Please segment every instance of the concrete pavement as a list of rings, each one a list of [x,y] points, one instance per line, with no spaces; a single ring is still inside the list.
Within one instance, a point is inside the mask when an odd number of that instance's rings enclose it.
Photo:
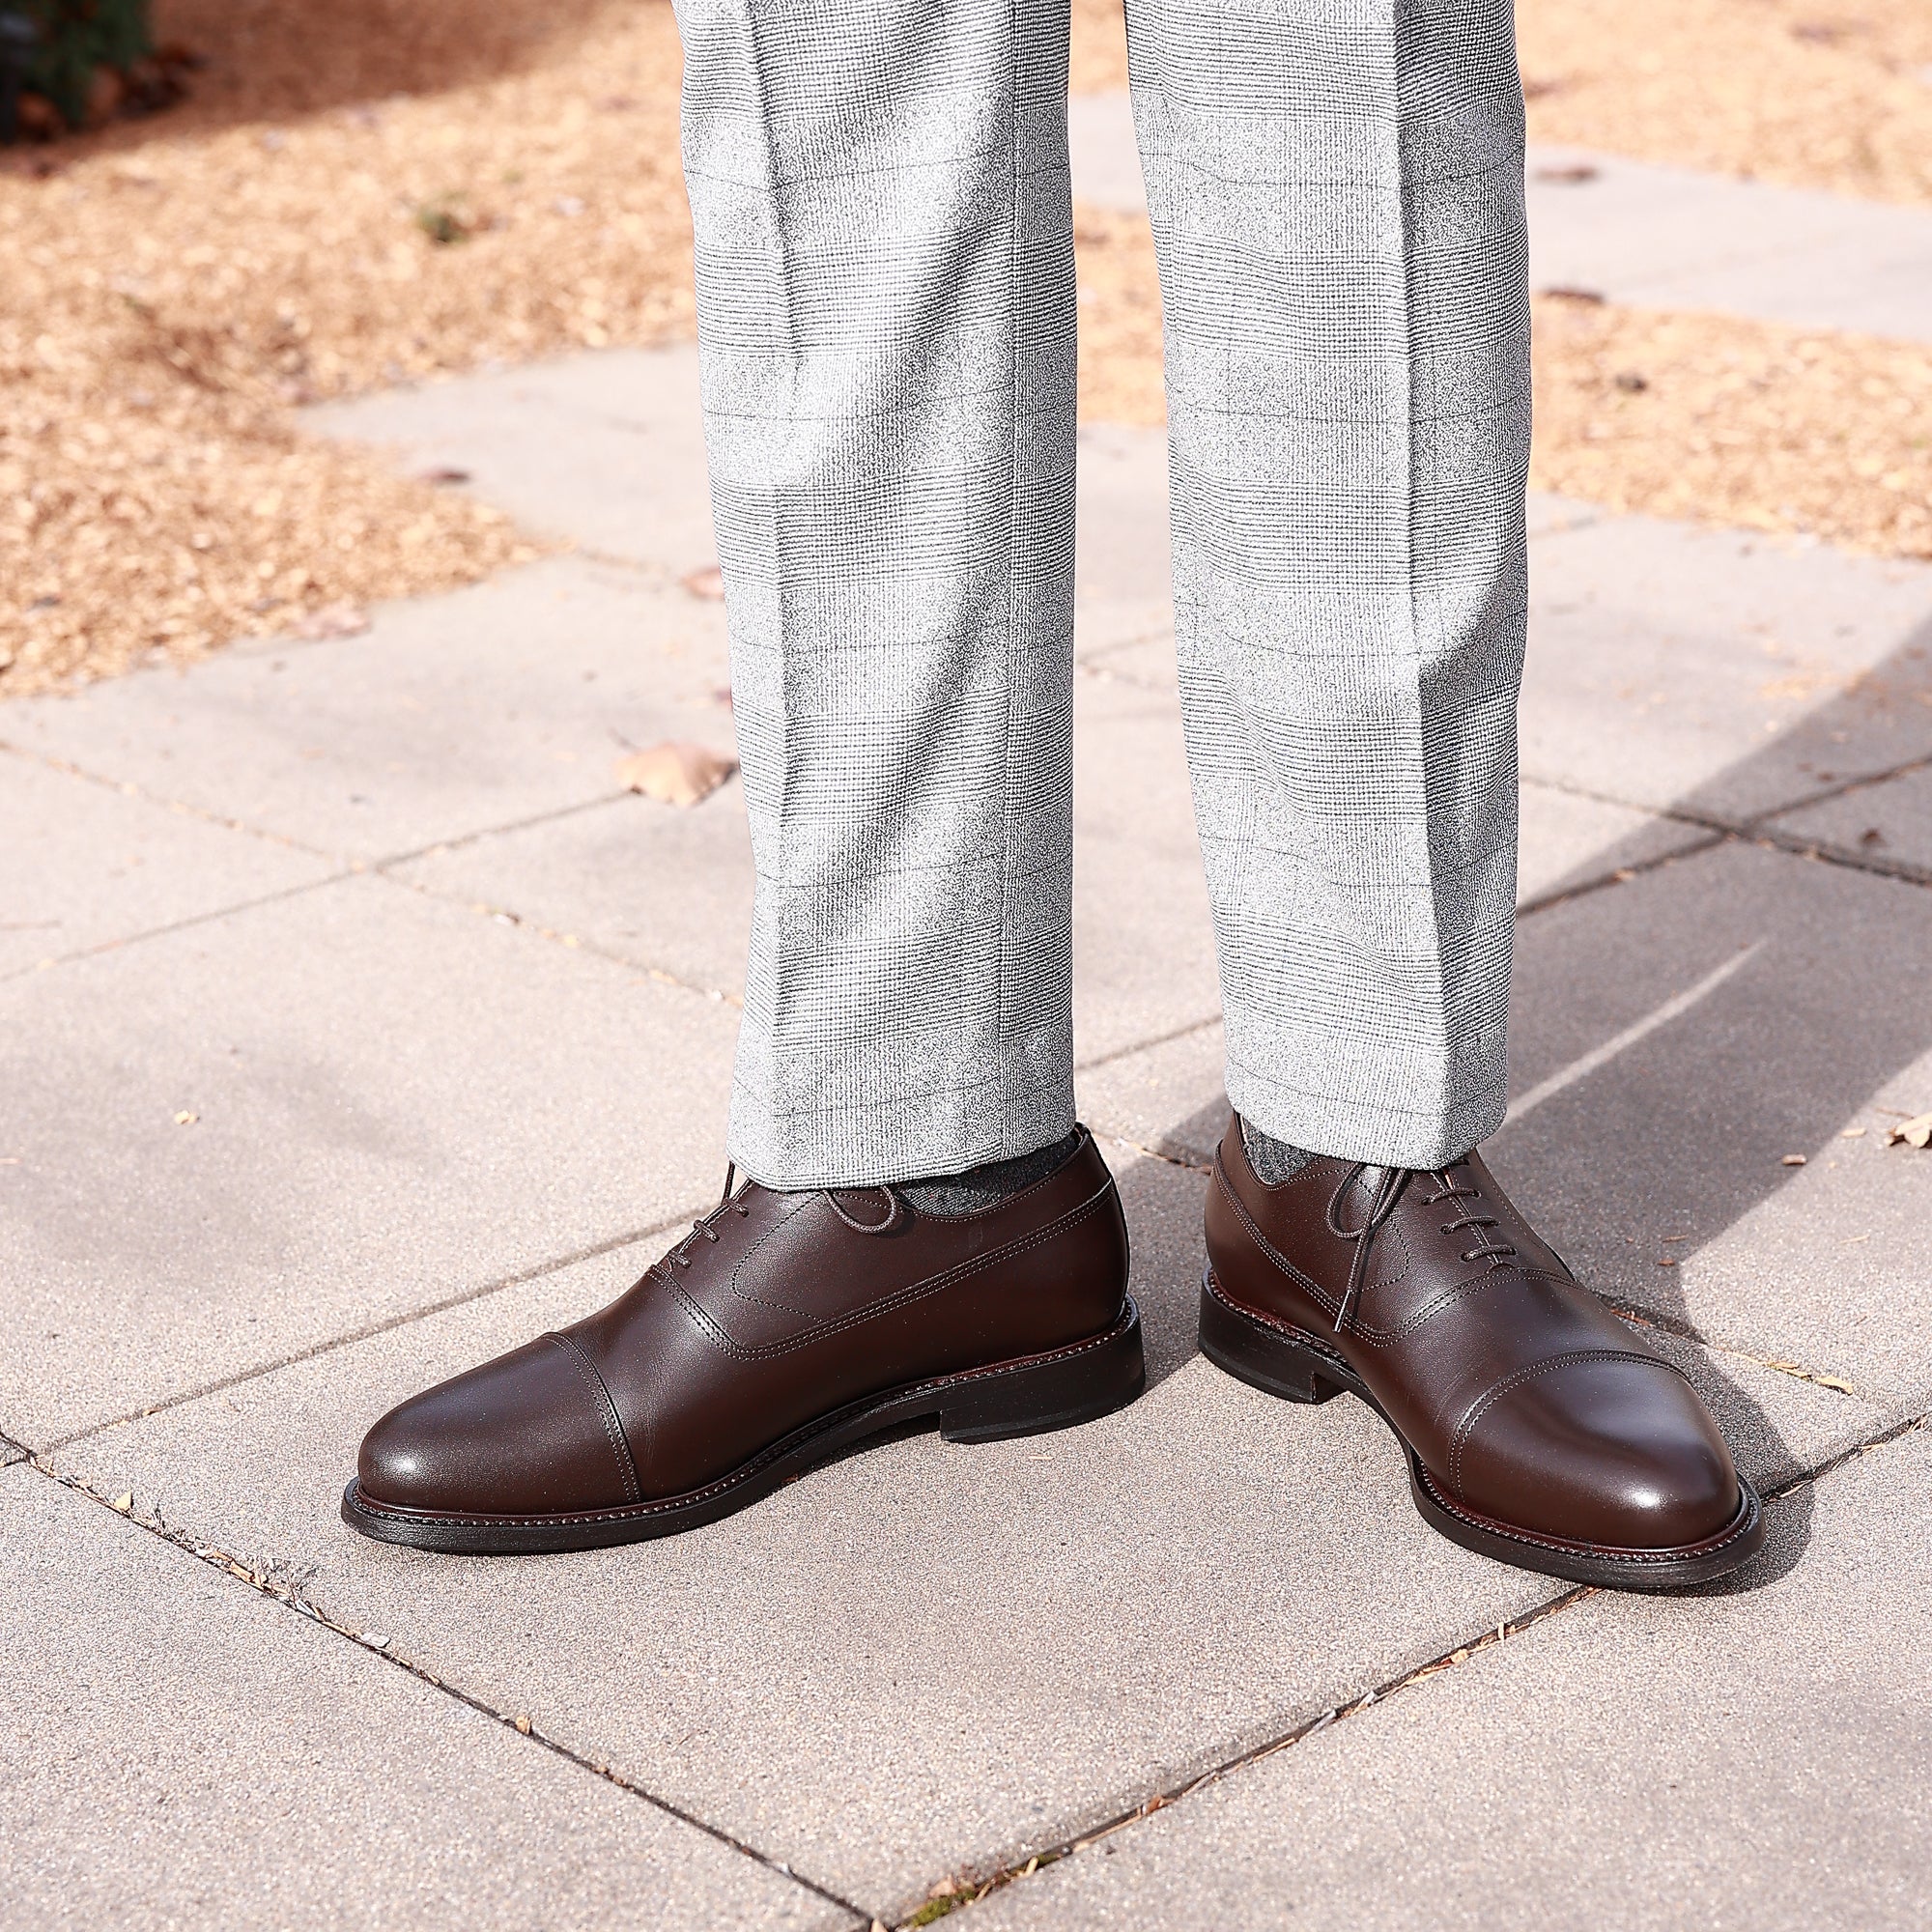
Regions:
[[[619,791],[624,748],[673,735],[731,745],[721,611],[681,581],[712,560],[698,490],[692,352],[593,355],[343,407],[319,427],[400,445],[580,548],[459,595],[384,610],[362,639],[244,646],[204,666],[0,708],[0,810],[39,832],[0,859],[0,1490],[1,1922],[254,1922],[264,1899],[331,1923],[866,1925],[1115,1829],[972,1908],[988,1924],[1560,1923],[1904,1925],[1926,1852],[1921,1605],[1932,1351],[1932,1155],[1882,1145],[1887,1123],[1931,1106],[1932,569],[1538,503],[1514,1092],[1497,1161],[1559,1245],[1704,1388],[1775,1506],[1772,1548],[1725,1593],[1648,1605],[1575,1593],[1452,1548],[1415,1518],[1390,1439],[1356,1404],[1294,1409],[1232,1382],[1192,1350],[1203,1161],[1222,1120],[1213,962],[1186,798],[1164,592],[1159,439],[1106,427],[1084,432],[1077,699],[1076,1024],[1080,1102],[1122,1177],[1153,1386],[1130,1410],[1068,1435],[972,1448],[918,1435],[817,1470],[747,1514],[664,1545],[509,1562],[436,1558],[361,1542],[334,1515],[360,1430],[399,1396],[614,1295],[716,1188],[750,880],[739,787],[683,812]]]

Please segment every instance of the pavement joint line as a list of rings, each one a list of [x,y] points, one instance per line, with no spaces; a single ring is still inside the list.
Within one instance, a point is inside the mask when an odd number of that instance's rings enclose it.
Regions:
[[[922,1926],[963,1908],[1174,1805],[1226,1776],[1284,1751],[1401,1691],[1465,1662],[1478,1651],[1497,1645],[1598,1592],[1593,1586],[1575,1586],[1492,1628],[1488,1628],[1419,1664],[1348,1698],[1268,1740],[1195,1773],[1178,1784],[1161,1789],[1094,1828],[1047,1846],[961,1888],[953,1877],[941,1882],[958,1887],[952,1893],[930,1891],[927,1903],[900,1921],[901,1927]]]
[[[511,909],[465,897],[383,870],[373,874],[391,886],[439,902],[470,910],[488,921],[506,923],[568,952],[580,952],[619,967],[638,980],[668,987],[713,1004],[743,1009],[743,997],[731,991],[709,987],[685,979],[656,965],[646,965],[574,934],[554,929]]]
[[[1630,882],[1687,858],[1698,856],[1732,840],[1733,835],[1715,832],[1702,840],[1622,867],[1574,884],[1559,886],[1520,902],[1516,911],[1516,919],[1520,922],[1587,895]]]
[[[922,1926],[980,1900],[1186,1799],[1216,1782],[1288,1749],[1389,1698],[1467,1662],[1469,1659],[1605,1592],[1596,1586],[1574,1586],[1445,1650],[1426,1662],[1343,1700],[1277,1736],[1155,1793],[1093,1829],[1035,1852],[961,1888],[954,1877],[942,1881],[959,1888],[949,1894],[931,1890],[926,1904],[901,1922],[901,1927]],[[1765,1504],[1780,1502],[1870,1451],[1932,1424],[1931,1409],[1893,1422],[1762,1491]]]
[[[259,1364],[55,1438],[35,1454],[49,1455],[109,1432],[278,1373],[286,1369],[544,1277],[666,1233],[705,1208],[701,1205],[695,1210],[687,1207],[657,1222],[609,1237],[443,1298],[322,1340],[270,1362]]]
[[[1149,643],[1174,640],[1174,625],[1172,619],[1154,628],[1086,649],[1076,648],[1074,662],[1076,668],[1100,662],[1122,651]]]
[[[1218,1024],[1222,1016],[1218,1011],[1198,1020],[1186,1023],[1166,1033],[1119,1047],[1087,1061],[1076,1063],[1073,1071],[1077,1073],[1095,1070],[1141,1052],[1181,1039]]]
[[[1738,1345],[1711,1336],[1687,1321],[1626,1300],[1605,1291],[1593,1291],[1615,1316],[1635,1325],[1655,1328],[1717,1354],[1722,1354],[1804,1381],[1868,1406],[1877,1406],[1888,1399],[1882,1394],[1794,1359],[1764,1356]]]
[[[1592,506],[1587,512],[1568,521],[1526,532],[1526,543],[1533,544],[1599,526],[1611,514],[1600,507]]]
[[[52,955],[26,966],[0,973],[0,984],[97,957],[323,890],[362,875],[354,870],[345,870],[218,907],[61,954]]]
[[[1148,1146],[1122,1133],[1112,1130],[1102,1124],[1092,1127],[1092,1131],[1130,1150],[1138,1155],[1196,1174],[1212,1175],[1212,1165],[1190,1155]]]
[[[551,824],[621,802],[634,794],[620,789],[512,820],[436,839],[431,842],[368,862],[368,869],[384,873],[397,867],[466,848],[500,837]]]
[[[153,792],[129,781],[116,780],[67,759],[0,738],[0,750],[156,808],[185,816],[321,859],[335,860],[340,856],[293,838],[183,800]],[[365,869],[361,862],[350,861],[352,869]]]
[[[1155,681],[1129,673],[1118,671],[1105,665],[1076,660],[1074,668],[1078,674],[1098,682],[1121,686],[1170,698],[1174,696],[1174,688],[1167,683]]]
[[[850,1915],[856,1926],[865,1926],[870,1916],[840,1894],[778,1859],[625,1776],[602,1760],[593,1759],[539,1730],[528,1714],[504,1710],[401,1656],[387,1643],[379,1646],[327,1614],[304,1596],[301,1583],[285,1580],[274,1564],[259,1569],[164,1521],[157,1513],[148,1519],[135,1514],[132,1497],[107,1498],[82,1479],[50,1468],[37,1456],[25,1465],[39,1475],[98,1505],[194,1560],[241,1581],[261,1597],[344,1639],[374,1658],[493,1720],[579,1770],[598,1777],[799,1886]]]
[[[1758,813],[1738,817],[1704,811],[1688,805],[1653,806],[1564,781],[1538,776],[1527,781],[1577,798],[1626,809],[1785,853],[1915,885],[1932,885],[1932,869],[1906,862],[1882,859],[1784,831],[1770,822],[1776,818],[1832,801],[1857,789],[1874,787],[1932,765],[1932,753],[1923,755],[1778,803]],[[1646,869],[1689,853],[1677,853],[1632,870]]]

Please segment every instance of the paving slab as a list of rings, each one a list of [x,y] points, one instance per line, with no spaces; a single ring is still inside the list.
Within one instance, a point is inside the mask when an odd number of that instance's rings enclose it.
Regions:
[[[1532,289],[1587,287],[1621,304],[1654,308],[1712,310],[1810,329],[1834,329],[1932,342],[1932,214],[1925,210],[1648,162],[1572,147],[1538,144],[1529,150],[1527,175]]]
[[[1773,1508],[1768,1550],[1726,1592],[1662,1600],[1598,1594],[1017,1883],[973,1909],[984,1932],[1150,1925],[1238,1932],[1241,1927],[1617,1928],[1653,1932],[1694,1926],[1755,1932],[1872,1932],[1923,1925],[1932,1819],[1923,1768],[1932,1752],[1932,1694],[1922,1662],[1932,1641],[1932,1549],[1922,1530],[1932,1492],[1932,1442],[1922,1431],[1869,1452]]]
[[[1225,1033],[1218,1017],[1200,1023],[1168,1038],[1075,1065],[1076,1097],[1081,1116],[1095,1127],[1173,1160],[1207,1170],[1230,1116],[1225,1092]]]
[[[1932,754],[1932,566],[1853,555],[1818,547],[1632,516],[1548,533],[1532,551],[1530,642],[1520,716],[1522,772],[1530,779],[1633,805],[1741,821],[1803,804],[1859,775],[1885,773]]]
[[[1525,156],[1532,288],[1585,288],[1622,304],[1658,308],[1716,310],[1774,323],[1932,341],[1932,214],[1918,209],[1653,163],[1563,145],[1532,144]],[[1144,213],[1146,200],[1126,92],[1073,96],[1068,107],[1074,198],[1090,207]]]
[[[1810,807],[1776,816],[1770,822],[1776,829],[1817,843],[1825,850],[1873,867],[1891,868],[1932,884],[1932,769],[1923,766],[1887,781],[1857,786]]]
[[[1194,831],[1178,707],[1171,696],[1082,681],[1076,689],[1075,1036],[1081,1057],[1113,1052],[1196,1022],[1219,1004],[1205,884]],[[754,882],[741,788],[731,784],[690,811],[632,798],[446,846],[394,867],[395,875],[448,896],[498,907],[688,982],[741,998]]]
[[[1124,641],[1171,637],[1173,621],[1165,430],[1096,423],[1082,425],[1078,441],[1076,557],[1076,653],[1084,659]]]
[[[1932,1386],[1932,1155],[1882,1143],[1888,1122],[1932,1107],[1932,1014],[1920,964],[1932,952],[1932,894],[1920,887],[1736,841],[1543,911],[1520,928],[1512,1034],[1513,1116],[1492,1146],[1505,1183],[1591,1285],[1760,1358],[1791,1360],[1850,1382],[1883,1404],[1918,1402]]]
[[[31,1446],[680,1214],[717,1186],[735,1016],[728,1007],[380,878],[357,877],[0,985],[0,1136],[18,1164],[0,1165],[0,1430]]]
[[[1197,842],[1178,702],[1167,694],[1082,678],[1076,681],[1074,714],[1074,1032],[1076,1062],[1085,1063],[1197,1024],[1219,1009],[1219,986],[1204,869]]]
[[[562,355],[521,367],[474,373],[309,409],[302,419],[312,433],[390,447],[410,469],[459,469],[469,474],[469,489],[535,530],[565,536],[596,552],[649,567],[667,580],[714,564],[717,552],[707,491],[696,344],[687,343],[652,349],[611,349]]]
[[[1194,1354],[1202,1178],[1112,1146],[1129,1219],[1153,1386],[1131,1410],[1074,1432],[971,1449],[917,1435],[817,1470],[747,1514],[681,1538],[624,1550],[506,1562],[431,1557],[362,1542],[336,1520],[337,1495],[366,1422],[410,1391],[592,1307],[629,1282],[651,1247],[608,1255],[68,1445],[56,1465],[250,1560],[304,1576],[311,1600],[355,1630],[380,1626],[400,1655],[497,1708],[527,1711],[541,1729],[893,1921],[940,1872],[1022,1859],[1555,1594],[1557,1586],[1459,1551],[1420,1524],[1392,1441],[1358,1404],[1301,1409],[1246,1390]],[[1862,1406],[1802,1381],[1680,1349],[1759,1474],[1783,1474],[1875,1424]]]
[[[389,446],[411,469],[462,469],[475,493],[516,516],[526,527],[571,539],[600,556],[623,559],[643,569],[655,583],[669,584],[715,562],[716,547],[707,497],[696,348],[677,344],[655,350],[607,350],[563,356],[522,369],[470,375],[307,411],[303,420],[315,433]],[[1076,626],[1082,642],[1099,645],[1172,626],[1166,515],[1166,451],[1163,432],[1096,423],[1081,430],[1077,544],[1082,569]]]
[[[1149,1160],[1122,1172],[1154,1344],[1156,1385],[1129,1410],[1075,1432],[971,1448],[918,1435],[819,1469],[726,1523],[628,1549],[509,1562],[427,1556],[363,1542],[338,1521],[338,1493],[365,1424],[400,1397],[620,1290],[639,1258],[614,1255],[280,1369],[254,1381],[70,1444],[57,1464],[229,1550],[304,1574],[312,1600],[355,1630],[381,1626],[399,1654],[497,1708],[529,1712],[538,1728],[893,1922],[954,1863],[1020,1858],[1200,1768],[1552,1594],[1548,1582],[1459,1551],[1420,1523],[1388,1438],[1357,1404],[1303,1410],[1247,1390],[1189,1352],[1199,1262],[1199,1178]]]
[[[1147,878],[1131,869],[1138,844],[1124,845],[1120,878],[1088,879],[1092,900],[1083,899],[1082,870],[1100,842],[1083,819],[1084,844],[1076,854],[1076,904],[1093,903],[1094,923],[1143,905],[1152,925],[1139,969],[1157,993],[1164,990],[1161,944],[1178,931],[1201,950],[1191,975],[1198,987],[1198,1005],[1176,1000],[1169,1027],[1147,1026],[1140,1044],[1129,1029],[1116,1037],[1096,1023],[1078,1036],[1076,1086],[1084,1118],[1141,1146],[1200,1165],[1208,1164],[1227,1120],[1218,995],[1212,974],[1211,940],[1198,856]],[[1527,781],[1521,788],[1519,900],[1536,906],[1711,842],[1714,834],[1643,811]],[[1188,810],[1184,796],[1144,815],[1157,824],[1179,827]],[[1094,978],[1091,955],[1081,950],[1076,926],[1076,974]],[[1100,997],[1076,980],[1076,1008]],[[1153,1016],[1159,1001],[1151,997],[1133,1009]]]
[[[567,1760],[33,1470],[0,1474],[0,1560],[8,1639],[0,1648],[0,1916],[12,1926],[256,1927],[266,1922],[357,1927],[604,1926],[619,1919],[655,1926],[811,1928],[852,1924],[849,1916],[781,1874]]]
[[[0,708],[0,741],[335,856],[373,862],[618,794],[614,769],[627,749],[677,737],[733,749],[732,714],[716,695],[729,683],[720,609],[676,586],[655,588],[632,569],[560,556],[457,592],[382,606],[366,635],[323,642],[244,644],[187,670],[148,669],[65,696],[13,701]]]
[[[455,900],[490,905],[694,986],[742,1000],[753,891],[752,852],[742,788],[733,781],[688,810],[628,794],[574,812],[444,845],[390,868],[393,876]]]
[[[0,851],[0,977],[319,881],[330,874],[329,863],[316,855],[144,800],[23,755],[0,751],[0,814],[14,831]]]

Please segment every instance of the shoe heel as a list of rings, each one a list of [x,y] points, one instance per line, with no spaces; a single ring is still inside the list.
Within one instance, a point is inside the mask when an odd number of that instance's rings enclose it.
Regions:
[[[972,1378],[945,1392],[939,1409],[940,1435],[950,1442],[984,1441],[1055,1430],[1097,1418],[1133,1401],[1146,1386],[1139,1311],[1129,1297],[1121,1323],[1097,1344]]]
[[[1199,1343],[1204,1355],[1238,1379],[1284,1399],[1304,1404],[1320,1404],[1347,1391],[1344,1384],[1333,1378],[1322,1356],[1270,1325],[1234,1308],[1218,1293],[1210,1268],[1204,1276],[1201,1302]]]

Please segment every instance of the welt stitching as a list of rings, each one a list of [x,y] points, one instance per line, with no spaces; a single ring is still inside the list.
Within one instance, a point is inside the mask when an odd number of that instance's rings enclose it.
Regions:
[[[1489,1534],[1535,1548],[1587,1550],[1602,1560],[1638,1567],[1677,1561],[1686,1548],[1720,1548],[1747,1533],[1753,1514],[1753,1495],[1747,1489],[1732,1525],[1723,1534],[1701,1545],[1656,1550],[1626,1549],[1576,1540],[1539,1537],[1457,1506],[1454,1500],[1441,1492],[1418,1458],[1411,1463],[1421,1482],[1438,1507]]]
[[[587,1383],[602,1425],[624,1478],[628,1501],[636,1502],[641,1498],[641,1487],[614,1402],[594,1363],[581,1346],[564,1333],[553,1332],[549,1339],[564,1350],[581,1376]]]
[[[453,1517],[449,1520],[461,1522],[485,1520],[511,1526],[551,1526],[635,1519],[689,1507],[742,1486],[770,1463],[791,1453],[837,1425],[850,1410],[841,1409],[773,1444],[731,1472],[696,1490],[668,1497],[640,1502],[633,1509],[487,1518]],[[1107,1331],[1063,1348],[1019,1360],[934,1378],[890,1393],[886,1401],[906,1400],[937,1390],[1072,1359],[1112,1343],[1128,1325],[1134,1310],[1128,1301],[1122,1316]],[[415,1520],[412,1513],[384,1508],[364,1498],[360,1506],[369,1514],[400,1521]],[[863,1402],[850,1406],[859,1410],[872,1405]]]

